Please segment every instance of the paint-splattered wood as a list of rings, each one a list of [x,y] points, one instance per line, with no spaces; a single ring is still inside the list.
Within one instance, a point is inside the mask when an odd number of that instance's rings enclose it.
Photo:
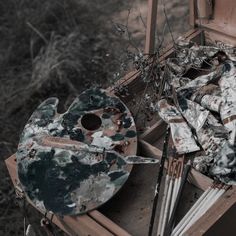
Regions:
[[[98,211],[94,210],[87,214],[79,216],[65,216],[61,218],[54,215],[52,221],[60,228],[69,235],[73,235],[88,236],[88,235],[95,236],[102,236],[100,235],[109,236],[115,235],[122,236],[126,236],[131,235]],[[10,156],[5,162],[9,172],[12,181],[15,187],[19,181],[18,182],[16,163],[15,155]],[[29,201],[33,206],[33,204]],[[43,212],[40,213],[44,214]]]

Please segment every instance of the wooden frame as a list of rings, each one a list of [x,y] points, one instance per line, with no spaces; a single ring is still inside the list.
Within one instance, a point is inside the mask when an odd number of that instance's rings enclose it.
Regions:
[[[150,54],[151,54],[154,52],[155,42],[156,22],[157,18],[157,12],[158,0],[148,0],[148,7],[147,24],[146,38],[145,45],[145,53]]]
[[[215,0],[214,4],[215,13],[214,11],[213,19],[201,22],[197,19],[196,0],[189,0],[190,14],[190,23],[195,29],[189,31],[184,37],[196,42],[201,42],[201,38],[204,37],[204,42],[208,44],[216,43],[220,41],[229,44],[236,46],[236,33],[234,25],[236,22],[236,14],[234,14],[236,10],[235,1],[231,0],[222,1],[220,0]],[[236,186],[229,190],[205,213],[185,234],[187,236],[193,236],[202,235],[208,231],[232,206],[236,204]],[[142,154],[159,158],[161,158],[162,150],[155,146],[155,142],[162,136],[165,130],[164,122],[159,121],[143,134],[140,137],[139,143],[141,147]],[[210,178],[200,173],[193,169],[191,169],[189,181],[191,183],[202,190],[206,190],[213,182]],[[138,76],[131,78],[129,83],[129,79],[125,78],[121,82],[125,84],[130,84],[129,89],[133,90],[133,89],[138,87],[135,83],[139,83]],[[174,48],[170,46],[161,57],[160,62],[171,56],[174,52]],[[230,18],[228,15],[229,11]],[[152,25],[149,26],[151,29]]]
[[[95,210],[83,216],[61,218],[54,216],[52,221],[65,232],[69,235],[75,235],[108,236],[112,235],[125,236],[131,235],[124,229],[123,229],[97,210]],[[230,31],[233,22],[236,22],[236,17],[233,18],[235,21],[229,23],[230,25],[223,30],[222,27],[217,24],[217,19],[201,25],[201,30],[197,27],[199,23],[196,12],[196,0],[189,0],[190,12],[190,24],[196,28],[189,31],[183,37],[192,41],[199,42],[203,34],[206,41],[209,42],[222,41],[228,43],[236,44],[236,31],[233,31],[233,36]],[[205,213],[185,234],[187,236],[193,236],[202,235],[226,212],[236,203],[236,189],[235,187],[228,191],[212,206],[210,210]],[[150,128],[139,137],[139,144],[141,148],[141,153],[144,155],[160,158],[162,150],[156,145],[163,135],[165,131],[165,125],[163,121],[158,121]],[[153,53],[155,29],[156,14],[156,8],[157,0],[149,0],[149,15],[148,20],[146,42],[145,51],[149,53]],[[127,85],[129,90],[138,93],[142,91],[143,87],[138,77],[139,73],[137,71],[133,71],[125,76],[122,80],[118,81],[117,85]],[[192,168],[189,178],[189,182],[201,189],[205,190],[212,184],[212,180],[193,169]],[[16,185],[18,181],[16,167],[15,155],[13,155],[6,160],[6,164],[12,180],[13,184]],[[160,58],[160,62],[173,55],[174,51],[174,46],[169,46]],[[221,14],[225,10],[219,10],[216,15],[220,18]],[[216,6],[224,7],[220,4],[220,0],[216,0]],[[233,4],[233,0],[226,0],[228,5]],[[114,88],[109,88],[110,92],[114,92]],[[128,101],[128,98],[124,98],[124,101]],[[205,29],[204,34],[202,29]]]

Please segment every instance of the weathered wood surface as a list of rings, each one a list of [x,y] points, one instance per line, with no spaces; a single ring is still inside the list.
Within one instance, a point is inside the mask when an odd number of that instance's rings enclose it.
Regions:
[[[204,37],[207,44],[210,44],[218,42],[222,42],[236,46],[236,30],[235,26],[236,22],[236,1],[232,0],[214,0],[213,10],[213,14],[208,20],[200,19],[198,17],[199,10],[197,6],[197,0],[189,0],[189,10],[190,14],[189,21],[190,25],[196,28],[196,29],[200,28],[204,30]]]
[[[195,4],[195,0],[189,0],[189,24],[193,27],[195,27],[196,21],[196,15]]]
[[[147,24],[146,34],[145,49],[145,53],[150,54],[154,53],[155,45],[155,36],[156,30],[157,16],[157,12],[158,0],[148,0],[148,7]]]

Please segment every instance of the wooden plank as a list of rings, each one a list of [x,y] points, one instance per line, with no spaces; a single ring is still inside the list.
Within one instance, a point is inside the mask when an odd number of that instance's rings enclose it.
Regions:
[[[165,122],[164,121],[160,119],[160,120],[155,123],[157,124],[155,124],[150,128],[138,137],[141,139],[145,140],[147,142],[151,143],[158,139],[164,134],[166,130],[166,126],[167,126]]]
[[[87,235],[96,236],[102,236],[100,235],[107,236],[115,236],[111,232],[106,229],[101,225],[99,224],[86,214],[85,215],[77,216],[71,217],[73,216],[66,216],[61,219],[61,221],[62,221],[75,232],[76,232],[77,235],[82,236],[89,236]]]
[[[212,31],[208,30],[205,30],[204,36],[205,35],[206,44],[210,45],[212,44],[216,44],[218,42],[223,42],[227,44],[229,44],[235,46],[236,46],[236,37],[234,37],[224,34],[223,33],[211,30]]]
[[[232,0],[215,0],[214,3],[214,10],[212,19],[208,20],[202,20],[196,19],[196,12],[200,9],[197,9],[197,4],[193,4],[194,0],[190,0],[189,2],[190,6],[191,25],[196,24],[200,27],[202,27],[206,29],[206,31],[214,31],[219,33],[219,35],[234,37],[236,36],[236,31],[235,27],[236,21],[236,1]]]
[[[189,0],[189,24],[194,27],[195,27],[196,23],[196,17],[195,4],[195,0]]]
[[[155,38],[156,28],[157,14],[157,10],[158,0],[148,0],[148,7],[147,24],[146,34],[145,49],[145,53],[149,54],[153,54],[155,49]]]
[[[197,236],[204,235],[210,227],[218,221],[236,202],[236,186],[234,186],[234,187],[226,192],[209,210],[183,235],[186,236]],[[230,224],[229,227],[231,227]]]
[[[10,175],[10,177],[14,185],[14,187],[17,183],[18,179],[16,167],[16,159],[15,155],[10,156],[7,160],[6,158],[5,163],[7,167],[8,171]]]
[[[109,236],[116,235],[110,232],[115,231],[120,227],[115,224],[116,223],[110,224],[108,224],[106,228],[99,224],[100,223],[89,216],[90,215],[84,214],[86,215],[76,216],[64,216],[63,218],[57,217],[59,216],[54,215],[52,221],[60,228],[66,233],[69,235],[82,235],[101,236],[99,235]],[[14,185],[17,185],[18,181],[16,163],[15,155],[10,156],[5,162],[11,178]],[[100,213],[99,216],[99,221],[107,221],[107,219],[104,215]],[[31,205],[35,207],[33,203],[28,199],[27,199]],[[40,211],[38,208],[36,209]],[[40,213],[44,214],[43,212]]]
[[[115,89],[115,87],[124,86],[126,86],[133,82],[139,75],[140,74],[139,71],[135,70],[133,71],[132,71],[128,73],[121,79],[116,82],[115,85],[112,86],[106,89],[110,92],[113,93],[114,93]]]
[[[212,179],[205,175],[204,175],[201,173],[197,171],[193,168],[191,168],[191,172],[190,170],[188,181],[192,184],[199,188],[200,189],[202,189],[204,191],[210,186],[212,185],[213,181]]]
[[[101,214],[99,211],[95,210],[88,213],[88,215],[94,219],[97,222],[105,228],[112,232],[114,235],[123,236],[132,236],[129,233],[117,225],[112,221],[108,218]]]
[[[209,29],[217,32],[219,32],[222,34],[220,35],[224,35],[228,36],[233,37],[235,38],[236,32],[235,26],[234,25],[230,26],[232,25],[225,25],[225,24],[212,21],[208,23],[201,23],[201,27],[204,28],[206,29],[204,30],[211,28]],[[196,21],[198,25],[200,25],[200,21],[198,20]]]
[[[144,140],[140,139],[139,140],[139,146],[141,147],[141,151],[142,155],[144,155],[150,157],[154,157],[160,160],[161,159],[162,151],[149,143]]]

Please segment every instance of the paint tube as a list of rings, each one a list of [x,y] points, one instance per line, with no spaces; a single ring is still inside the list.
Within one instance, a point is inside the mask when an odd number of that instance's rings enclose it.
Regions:
[[[177,151],[177,153],[181,154],[185,153],[194,152],[200,150],[200,149],[196,143],[190,128],[180,113],[175,106],[169,104],[166,99],[163,99],[159,101],[157,105],[157,109],[159,113],[159,115],[164,121],[170,125],[171,132],[173,141]]]

